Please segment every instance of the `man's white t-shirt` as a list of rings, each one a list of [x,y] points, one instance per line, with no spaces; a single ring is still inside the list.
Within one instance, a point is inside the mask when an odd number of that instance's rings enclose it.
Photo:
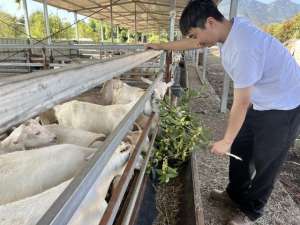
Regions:
[[[234,82],[234,88],[243,88],[253,86],[251,97],[251,101],[255,110],[270,110],[274,109],[283,110],[287,110],[295,108],[300,105],[300,67],[285,47],[276,39],[270,35],[260,30],[244,18],[235,17],[232,28],[226,40],[221,48],[222,63],[226,71]]]

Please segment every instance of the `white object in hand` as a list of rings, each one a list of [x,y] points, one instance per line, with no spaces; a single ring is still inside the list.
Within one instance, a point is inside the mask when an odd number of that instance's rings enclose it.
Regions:
[[[230,153],[226,153],[226,155],[234,158],[238,160],[243,161],[242,158],[239,157],[235,155]]]

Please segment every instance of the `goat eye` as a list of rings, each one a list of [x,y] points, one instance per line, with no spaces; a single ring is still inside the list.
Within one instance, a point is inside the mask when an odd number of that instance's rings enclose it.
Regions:
[[[13,144],[16,144],[14,145],[18,144],[18,141],[13,141]]]
[[[34,134],[36,135],[40,135],[40,133],[42,132],[38,131]]]

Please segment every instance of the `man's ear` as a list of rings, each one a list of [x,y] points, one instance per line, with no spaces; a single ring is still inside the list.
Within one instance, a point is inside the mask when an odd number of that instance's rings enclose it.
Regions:
[[[206,19],[205,28],[205,29],[209,28],[213,28],[215,26],[216,22],[217,22],[215,18],[211,17],[209,17]]]

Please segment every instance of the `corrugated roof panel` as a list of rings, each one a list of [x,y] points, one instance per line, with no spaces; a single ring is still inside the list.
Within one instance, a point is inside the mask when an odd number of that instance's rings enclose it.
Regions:
[[[163,29],[167,29],[169,23],[169,19],[170,7],[171,0],[164,0],[160,1],[156,0],[139,0],[135,1],[125,0],[112,0],[113,10],[113,24],[131,28],[129,29],[134,30],[135,24],[135,5],[136,3],[137,23],[137,31],[147,31],[147,13],[148,15],[148,27],[149,31],[153,30],[157,31],[160,27]],[[77,12],[78,14],[86,16],[97,19],[102,19],[110,23],[110,0],[48,0],[48,4],[55,7],[59,8],[64,9],[71,12]],[[184,7],[187,4],[188,0],[177,0],[176,9],[177,16],[177,20],[178,20]],[[43,1],[39,0],[35,0],[42,3]]]

